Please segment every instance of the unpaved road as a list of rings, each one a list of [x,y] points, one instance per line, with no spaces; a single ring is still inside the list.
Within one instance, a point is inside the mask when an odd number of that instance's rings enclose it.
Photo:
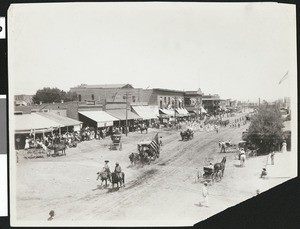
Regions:
[[[42,159],[22,159],[17,165],[17,211],[16,217],[20,222],[32,224],[41,223],[45,225],[59,225],[64,224],[75,225],[85,225],[89,224],[101,226],[110,225],[191,225],[255,195],[256,188],[253,183],[237,176],[241,171],[247,176],[256,176],[261,171],[251,171],[246,167],[242,169],[238,167],[239,162],[234,159],[236,155],[228,153],[224,178],[221,182],[215,183],[209,187],[210,197],[210,208],[200,207],[202,183],[195,183],[196,168],[202,170],[207,160],[211,160],[215,163],[220,161],[224,155],[219,153],[218,140],[230,140],[235,143],[241,140],[241,133],[248,125],[237,128],[221,128],[218,134],[214,132],[196,132],[193,139],[189,141],[181,141],[178,130],[163,130],[151,129],[148,134],[131,133],[127,136],[122,136],[123,147],[122,151],[109,151],[108,147],[111,142],[109,138],[100,141],[96,140],[80,143],[77,148],[67,149],[67,156]],[[163,138],[163,145],[160,157],[154,162],[141,168],[131,167],[128,157],[131,152],[137,152],[137,143],[142,140],[151,139],[158,132]],[[116,160],[120,163],[126,175],[126,186],[118,190],[106,189],[101,189],[100,182],[96,180],[96,172],[100,170],[104,163],[105,158],[109,160],[112,169]],[[54,210],[56,215],[52,221],[47,221],[49,210]],[[257,168],[262,167],[258,162]]]

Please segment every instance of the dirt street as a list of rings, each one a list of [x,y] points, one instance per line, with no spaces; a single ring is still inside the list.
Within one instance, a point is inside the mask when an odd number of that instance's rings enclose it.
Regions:
[[[218,140],[231,140],[234,144],[241,140],[241,132],[246,129],[248,125],[243,125],[239,128],[222,127],[217,135],[216,131],[208,132],[195,132],[194,139],[182,142],[178,130],[168,130],[150,129],[148,134],[138,132],[129,134],[128,136],[122,135],[122,151],[109,151],[110,138],[79,143],[77,148],[66,149],[67,156],[54,157],[42,159],[21,159],[17,165],[17,218],[20,222],[41,223],[45,225],[58,225],[62,224],[77,225],[85,225],[89,224],[102,226],[113,225],[192,225],[227,208],[243,201],[256,195],[256,189],[263,191],[290,178],[278,179],[267,184],[259,178],[260,171],[265,162],[266,156],[247,160],[245,168],[240,168],[235,153],[226,153],[227,160],[224,177],[220,182],[216,182],[208,187],[209,193],[209,207],[203,207],[198,204],[202,199],[201,191],[203,183],[195,182],[197,168],[203,171],[203,167],[209,159],[214,163],[220,162],[225,154],[219,153]],[[157,132],[162,136],[163,142],[160,158],[150,164],[140,168],[132,167],[128,157],[131,152],[137,152],[137,143],[142,140],[151,140]],[[116,190],[101,188],[96,173],[100,171],[106,159],[110,161],[110,168],[114,168],[115,162],[119,162],[126,176],[125,178],[126,186]],[[47,221],[50,210],[55,210],[55,218],[51,221]]]

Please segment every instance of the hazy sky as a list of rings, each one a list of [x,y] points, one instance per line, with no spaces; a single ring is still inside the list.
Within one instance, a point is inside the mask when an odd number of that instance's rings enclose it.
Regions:
[[[271,3],[219,4],[185,3],[75,3],[61,4],[17,4],[10,7],[8,16],[9,66],[10,89],[12,93],[34,94],[36,90],[46,87],[57,87],[65,91],[82,83],[93,84],[131,83],[134,87],[165,88],[183,90],[196,90],[200,87],[204,93],[218,94],[223,98],[256,101],[260,98],[268,100],[272,100],[289,95],[296,87],[297,76],[296,67],[296,35],[295,8],[290,5]],[[288,78],[279,85],[279,81],[288,70]]]

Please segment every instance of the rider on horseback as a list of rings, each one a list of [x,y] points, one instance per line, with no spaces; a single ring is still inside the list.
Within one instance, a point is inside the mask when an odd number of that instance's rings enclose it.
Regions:
[[[111,173],[109,165],[108,166],[109,161],[107,160],[105,160],[105,165],[103,167],[103,172],[106,172],[109,179],[111,182],[110,176],[111,178]]]
[[[114,171],[118,177],[119,178],[121,179],[122,178],[121,173],[122,175],[122,171],[121,167],[117,161],[116,166]]]

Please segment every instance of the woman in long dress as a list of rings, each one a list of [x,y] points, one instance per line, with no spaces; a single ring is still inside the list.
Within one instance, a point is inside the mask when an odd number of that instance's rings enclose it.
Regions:
[[[287,152],[287,145],[285,140],[282,144],[282,147],[281,152]]]
[[[29,143],[30,141],[28,137],[26,137],[25,144],[24,150],[25,149],[29,149]]]

